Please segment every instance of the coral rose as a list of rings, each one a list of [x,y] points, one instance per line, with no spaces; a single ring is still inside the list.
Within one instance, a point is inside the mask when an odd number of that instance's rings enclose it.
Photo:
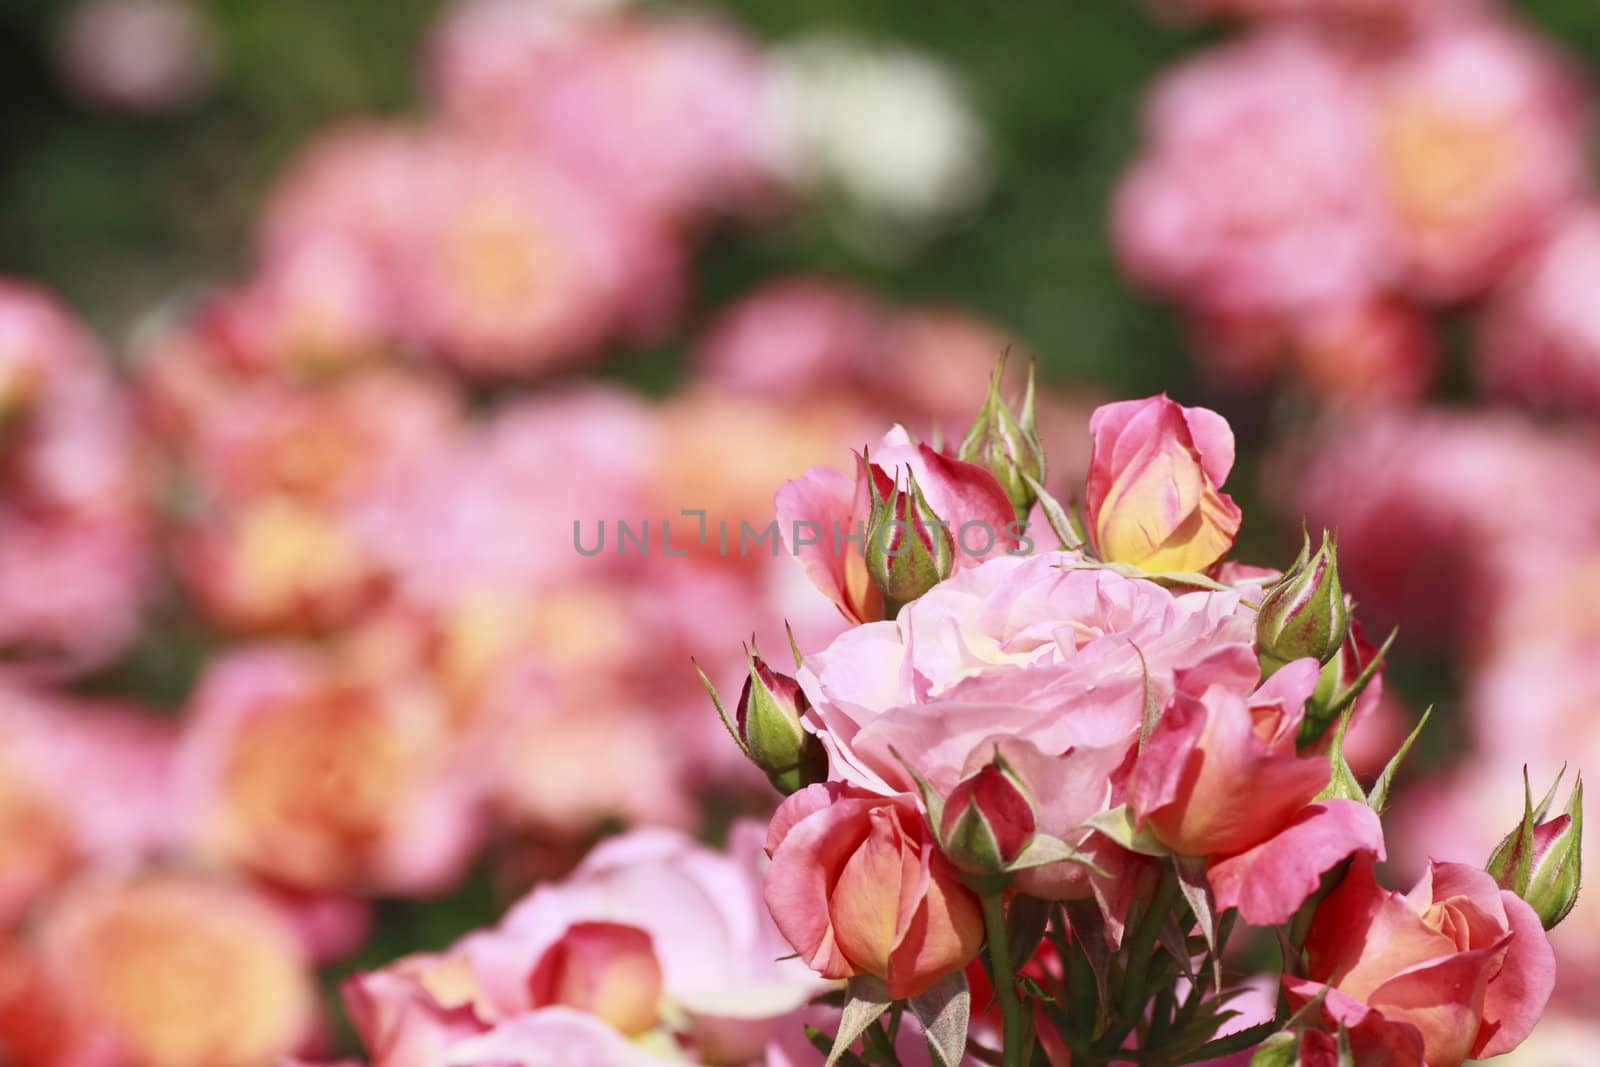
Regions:
[[[1401,1034],[1408,1029],[1421,1037],[1422,1061],[1429,1067],[1455,1067],[1468,1059],[1492,1057],[1516,1048],[1533,1028],[1554,988],[1554,955],[1539,920],[1530,907],[1512,893],[1500,890],[1485,872],[1463,864],[1435,862],[1409,895],[1386,891],[1375,882],[1372,861],[1358,857],[1343,883],[1319,905],[1308,938],[1309,978],[1285,980],[1292,1001],[1306,1002],[1327,988],[1324,1014],[1352,1029],[1378,1015]]]
[[[773,817],[766,848],[773,861],[766,881],[766,900],[779,929],[810,966],[829,979],[868,974],[881,978],[894,999],[916,996],[975,957],[983,941],[983,922],[977,898],[960,881],[954,868],[937,851],[916,804],[908,797],[886,798],[863,793],[838,783],[822,783],[793,794]]]

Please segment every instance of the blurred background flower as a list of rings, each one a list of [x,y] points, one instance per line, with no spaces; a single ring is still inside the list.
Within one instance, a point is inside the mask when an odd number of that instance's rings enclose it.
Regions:
[[[1100,401],[1161,391],[1224,411],[1238,432],[1242,558],[1285,563],[1306,521],[1337,530],[1344,580],[1372,624],[1402,626],[1373,723],[1391,739],[1430,702],[1440,710],[1402,781],[1394,865],[1484,860],[1519,802],[1524,759],[1538,787],[1600,752],[1600,428],[1600,312],[1590,294],[1600,235],[1588,133],[1600,13],[1578,0],[1162,0],[1094,9],[822,0],[631,4],[618,0],[398,0],[378,7],[297,1],[81,0],[0,9],[0,1060],[18,1065],[248,1066],[359,1050],[355,1034],[311,992],[489,927],[533,885],[523,919],[595,881],[618,829],[674,854],[770,807],[769,794],[709,711],[690,656],[724,693],[739,689],[751,636],[769,659],[824,645],[846,622],[767,533],[776,488],[815,464],[839,465],[897,421],[916,435],[960,439],[1004,350],[1011,396],[1037,359],[1048,486],[1065,499],[1085,480],[1088,412]],[[1555,934],[1571,1011],[1600,967],[1600,900]],[[552,992],[539,1032],[494,1039],[612,1041]],[[588,932],[562,951],[636,966],[627,938]],[[400,962],[380,973],[442,998],[451,975]],[[657,932],[668,1001],[694,1002],[665,931]],[[1548,1058],[1587,1038],[1576,1023],[1549,1028]],[[725,1048],[749,1028],[711,1028],[686,1040]],[[682,1027],[651,998],[647,1030]],[[738,908],[717,919],[756,939]]]

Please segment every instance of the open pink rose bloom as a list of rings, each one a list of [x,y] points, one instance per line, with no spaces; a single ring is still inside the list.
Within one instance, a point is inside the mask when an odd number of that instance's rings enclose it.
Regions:
[[[1161,0],[1095,5],[894,0],[427,0],[412,4],[67,0],[0,9],[0,1067],[1427,1067],[1600,1066],[1600,903],[1583,892],[1583,776],[1600,758],[1600,209],[1592,176],[1594,1],[1382,0]]]

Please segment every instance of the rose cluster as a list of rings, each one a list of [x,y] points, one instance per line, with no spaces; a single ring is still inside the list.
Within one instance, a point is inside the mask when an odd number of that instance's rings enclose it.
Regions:
[[[1145,103],[1143,144],[1114,196],[1112,230],[1120,261],[1131,278],[1176,300],[1190,325],[1196,354],[1209,377],[1238,386],[1255,387],[1287,370],[1313,391],[1337,399],[1410,400],[1425,392],[1441,371],[1445,331],[1436,313],[1471,307],[1477,379],[1487,393],[1560,408],[1596,411],[1597,386],[1594,316],[1578,293],[1595,248],[1594,196],[1585,143],[1591,104],[1576,63],[1502,5],[1484,0],[1294,0],[1181,0],[1169,6],[1191,16],[1223,14],[1245,18],[1246,29],[1162,75]]]
[[[1382,813],[1412,734],[1368,786],[1357,780],[1344,751],[1378,705],[1383,654],[1362,637],[1328,537],[1283,573],[1228,561],[1242,513],[1222,487],[1234,461],[1232,430],[1218,414],[1160,397],[1104,405],[1094,415],[1087,485],[1070,510],[1046,490],[1031,395],[1016,409],[1002,402],[998,379],[980,416],[958,447],[934,448],[897,429],[858,455],[854,476],[816,467],[777,494],[785,530],[864,528],[860,541],[793,542],[803,565],[854,626],[816,650],[792,642],[792,677],[752,650],[747,681],[733,708],[712,694],[734,741],[787,797],[767,828],[765,899],[784,938],[819,976],[848,982],[837,1036],[813,1035],[832,1063],[881,1062],[903,1017],[918,1019],[941,1062],[1093,1064],[1118,1060],[1453,1065],[1514,1050],[1532,1030],[1555,986],[1554,956],[1545,932],[1570,911],[1578,889],[1581,786],[1562,815],[1531,799],[1501,844],[1471,863],[1433,863],[1409,894],[1383,888],[1373,870],[1387,855]],[[1282,960],[1264,999],[1238,973],[1243,943],[1275,929]],[[1004,531],[977,550],[960,534],[975,527]],[[998,1013],[972,997],[974,983],[991,988]]]

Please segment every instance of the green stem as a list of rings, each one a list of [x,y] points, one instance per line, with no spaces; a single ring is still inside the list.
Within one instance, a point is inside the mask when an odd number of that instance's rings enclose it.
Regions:
[[[1110,1059],[1120,1049],[1127,1036],[1143,1017],[1148,998],[1147,980],[1161,926],[1178,899],[1178,881],[1171,862],[1163,863],[1161,882],[1127,947],[1127,964],[1117,1006],[1118,1024],[1095,1045],[1095,1052]]]
[[[1001,1007],[1003,1028],[1002,1067],[1024,1067],[1024,1045],[1023,1022],[1014,969],[1010,956],[1008,932],[1005,922],[1002,893],[996,892],[981,896],[982,909],[996,993]]]

